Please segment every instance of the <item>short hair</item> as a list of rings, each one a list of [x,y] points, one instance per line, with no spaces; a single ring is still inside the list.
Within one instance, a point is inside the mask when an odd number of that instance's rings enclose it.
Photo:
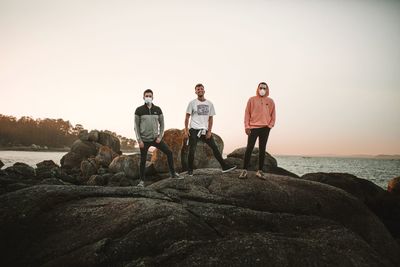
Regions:
[[[146,89],[143,94],[144,97],[146,93],[151,93],[153,96],[153,91],[150,89]]]
[[[197,85],[196,83],[195,89],[198,87],[203,87],[204,89],[204,85],[200,83],[198,83]]]
[[[266,85],[267,89],[269,89],[269,87],[266,82],[260,82],[257,87],[258,89],[260,85]]]

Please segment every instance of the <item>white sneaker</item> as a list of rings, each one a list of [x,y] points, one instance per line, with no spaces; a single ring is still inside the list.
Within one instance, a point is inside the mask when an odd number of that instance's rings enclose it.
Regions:
[[[141,180],[137,185],[137,187],[145,188],[143,187],[145,187],[144,183],[145,182]]]
[[[184,176],[179,175],[178,173],[173,173],[175,174],[171,174],[170,178],[174,179],[178,179],[179,180],[184,179]]]
[[[263,180],[266,180],[266,178],[262,170],[258,170],[256,173],[256,177]]]
[[[243,170],[239,176],[239,179],[246,179],[248,174],[247,171],[248,170]]]

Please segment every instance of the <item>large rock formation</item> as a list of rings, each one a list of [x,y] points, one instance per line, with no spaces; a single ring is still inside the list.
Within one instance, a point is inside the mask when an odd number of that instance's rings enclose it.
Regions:
[[[345,173],[320,173],[311,173],[303,175],[301,178],[307,180],[327,184],[341,189],[349,193],[357,198],[362,202],[374,213],[379,217],[394,237],[400,241],[400,195],[392,194],[378,186],[372,182],[364,179],[359,178],[353,175]]]
[[[72,145],[70,152],[63,156],[60,162],[62,168],[68,171],[70,170],[79,169],[82,161],[87,159],[91,157],[96,157],[97,155],[98,164],[106,167],[107,163],[110,164],[112,159],[116,157],[117,154],[121,154],[120,147],[120,142],[118,138],[107,132],[101,132],[94,130],[89,133],[87,130],[84,130],[79,133],[79,139],[75,141]],[[109,149],[105,148],[106,145]]]
[[[400,266],[400,248],[380,221],[362,202],[340,189],[321,183],[281,176],[268,175],[266,182],[256,179],[252,171],[248,180],[238,180],[239,170],[223,175],[219,170],[204,169],[195,171],[195,176],[181,180],[165,179],[146,188],[129,187],[55,186],[36,186],[0,196],[0,249],[3,255],[0,259],[0,266],[218,266]]]
[[[182,152],[184,140],[183,130],[175,129],[169,129],[164,132],[163,140],[168,146],[173,153],[174,165],[176,170],[181,172],[182,168]],[[164,173],[169,172],[169,169],[166,155],[158,149],[155,149],[152,155],[151,162],[152,162],[156,172]]]

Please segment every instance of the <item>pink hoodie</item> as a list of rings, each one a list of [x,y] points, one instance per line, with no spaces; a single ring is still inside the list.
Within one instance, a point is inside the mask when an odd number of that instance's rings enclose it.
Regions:
[[[259,91],[257,88],[256,96],[249,98],[246,108],[244,121],[245,129],[260,128],[268,126],[270,128],[274,127],[276,115],[275,110],[275,104],[272,98],[268,97],[269,93],[269,89],[267,89],[266,94],[263,98],[259,95]]]

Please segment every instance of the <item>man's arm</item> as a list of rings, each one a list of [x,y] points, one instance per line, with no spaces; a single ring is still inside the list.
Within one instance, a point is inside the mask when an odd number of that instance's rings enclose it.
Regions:
[[[271,106],[271,113],[270,111],[271,120],[268,126],[270,128],[274,127],[276,119],[276,110],[274,101],[272,99]]]
[[[140,147],[142,147],[143,142],[142,141],[140,134],[140,116],[136,114],[135,115],[134,129],[137,141]]]
[[[163,114],[160,114],[158,118],[160,127],[160,132],[158,136],[158,138],[160,141],[163,137],[164,133],[164,119]]]

